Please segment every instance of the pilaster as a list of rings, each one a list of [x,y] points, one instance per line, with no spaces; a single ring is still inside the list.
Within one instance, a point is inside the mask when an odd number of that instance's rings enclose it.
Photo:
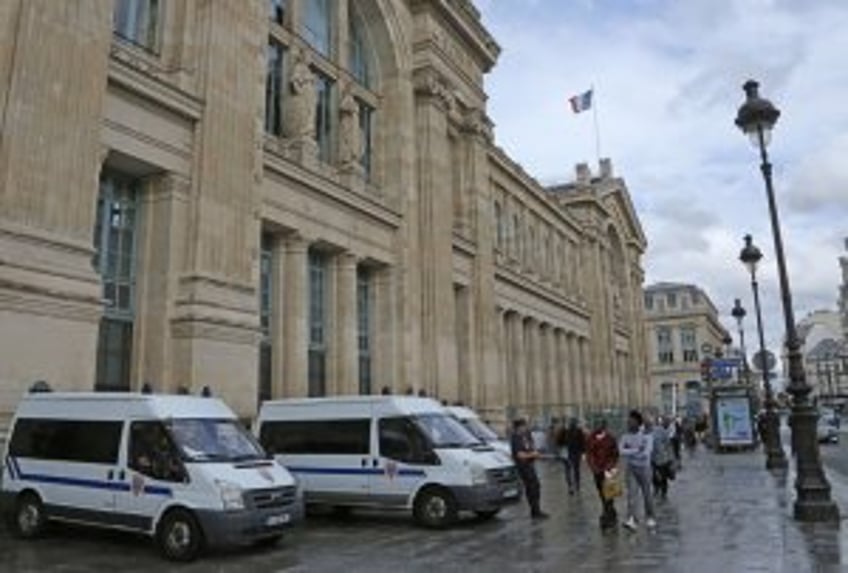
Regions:
[[[357,258],[354,254],[345,252],[336,257],[336,324],[334,331],[336,348],[335,375],[331,374],[329,383],[334,394],[349,395],[358,394],[359,371],[357,325]]]
[[[285,327],[285,359],[284,364],[285,380],[284,397],[308,397],[308,342],[309,338],[308,265],[307,260],[309,241],[298,235],[291,235],[285,239],[285,260],[286,280],[284,289]]]

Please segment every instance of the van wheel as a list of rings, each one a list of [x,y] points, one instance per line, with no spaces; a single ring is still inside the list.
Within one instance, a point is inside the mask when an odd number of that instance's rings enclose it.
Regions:
[[[25,539],[34,539],[43,534],[46,523],[46,517],[44,511],[43,505],[38,495],[31,492],[27,492],[18,497],[11,515],[10,524],[13,532],[18,538]]]
[[[475,512],[476,516],[482,521],[487,521],[492,519],[496,517],[499,513],[501,509],[494,509],[496,510],[478,511]]]
[[[413,512],[415,519],[421,524],[430,528],[443,528],[448,526],[455,522],[457,518],[457,507],[456,502],[453,496],[448,490],[437,487],[426,489],[419,494],[416,499]]]
[[[184,562],[192,561],[197,557],[203,545],[202,532],[195,518],[189,511],[182,509],[173,509],[165,515],[158,526],[156,539],[160,550],[164,557],[170,560]]]

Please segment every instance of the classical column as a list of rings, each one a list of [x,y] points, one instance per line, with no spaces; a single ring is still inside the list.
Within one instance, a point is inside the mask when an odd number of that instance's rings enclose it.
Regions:
[[[359,388],[357,312],[357,257],[350,252],[340,253],[336,258],[336,270],[335,325],[334,338],[336,347],[334,365],[328,383],[330,392],[343,395],[355,395],[359,393]]]
[[[550,402],[549,395],[550,382],[549,378],[550,346],[549,342],[551,335],[550,325],[541,323],[538,327],[538,351],[539,359],[537,365],[538,376],[535,388],[536,401],[540,412],[544,412],[547,408]]]
[[[567,346],[569,381],[570,401],[575,404],[578,414],[582,414],[585,404],[585,396],[582,390],[582,383],[583,375],[580,369],[581,367],[579,357],[578,339],[575,333],[569,332],[567,336]]]
[[[528,377],[527,376],[527,365],[529,361],[529,357],[527,353],[526,333],[525,322],[523,317],[517,313],[513,313],[510,317],[512,340],[512,349],[513,365],[512,367],[513,377],[511,389],[511,405],[515,408],[516,413],[526,409]]]
[[[307,258],[309,242],[299,235],[293,235],[286,238],[285,248],[286,254],[285,266],[286,278],[284,290],[285,312],[285,348],[286,352],[284,361],[285,381],[285,397],[308,397],[308,347],[309,331],[308,264]]]
[[[591,365],[587,342],[585,338],[581,336],[577,338],[577,353],[579,366],[581,394],[583,401],[584,408],[588,408],[593,409],[596,405],[596,389],[591,374]]]
[[[287,396],[285,385],[286,377],[284,367],[287,361],[286,326],[287,312],[285,306],[286,281],[287,277],[287,244],[281,236],[273,235],[271,247],[272,256],[271,261],[271,298],[270,313],[271,361],[271,389],[272,399],[278,399]]]
[[[568,389],[569,379],[569,365],[567,357],[567,351],[565,331],[561,329],[556,329],[556,359],[555,370],[557,385],[557,400],[560,410],[564,413],[568,413],[569,393]]]
[[[493,385],[487,392],[486,400],[488,404],[500,404],[501,407],[509,405],[509,382],[508,369],[510,349],[507,328],[507,312],[499,306],[496,310],[496,327],[498,362],[498,377],[497,384]]]
[[[538,364],[539,360],[538,345],[539,334],[537,320],[528,317],[524,322],[524,328],[525,338],[524,342],[526,350],[526,381],[524,391],[524,401],[528,410],[531,414],[535,414],[535,410],[537,405],[536,391],[539,372]]]
[[[401,361],[397,359],[397,355],[403,347],[400,341],[400,333],[398,332],[396,282],[395,277],[396,271],[395,267],[385,266],[377,269],[371,274],[374,293],[372,298],[374,314],[371,333],[372,343],[371,351],[372,359],[372,392],[377,393],[385,386],[395,393],[405,391],[399,385],[401,378],[399,370]]]

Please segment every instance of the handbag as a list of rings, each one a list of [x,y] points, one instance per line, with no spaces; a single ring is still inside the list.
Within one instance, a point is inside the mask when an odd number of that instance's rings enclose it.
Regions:
[[[602,486],[602,492],[604,499],[611,500],[621,496],[623,493],[623,487],[621,481],[620,473],[617,469],[613,469],[605,472],[604,479]]]

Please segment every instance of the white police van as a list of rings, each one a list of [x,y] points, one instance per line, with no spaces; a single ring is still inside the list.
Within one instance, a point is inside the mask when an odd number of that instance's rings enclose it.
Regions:
[[[462,406],[447,406],[448,412],[461,422],[465,428],[479,440],[504,455],[508,459],[512,458],[511,448],[510,443],[503,439],[488,425],[483,421],[475,411],[470,408]]]
[[[204,546],[277,541],[285,527],[302,517],[302,501],[292,475],[267,455],[222,400],[209,397],[116,393],[63,393],[41,392],[28,394],[17,407],[4,455],[0,500],[13,532],[22,538],[34,538],[41,534],[47,522],[71,522],[144,533],[154,538],[166,558],[185,561],[195,558]]]
[[[460,511],[473,511],[482,519],[493,518],[504,505],[518,501],[521,491],[513,463],[483,444],[470,433],[436,401],[424,398],[387,396],[354,396],[270,401],[263,403],[256,423],[260,443],[302,481],[306,503],[328,505],[340,508],[378,508],[411,510],[417,521],[429,527],[444,527],[455,521]]]

